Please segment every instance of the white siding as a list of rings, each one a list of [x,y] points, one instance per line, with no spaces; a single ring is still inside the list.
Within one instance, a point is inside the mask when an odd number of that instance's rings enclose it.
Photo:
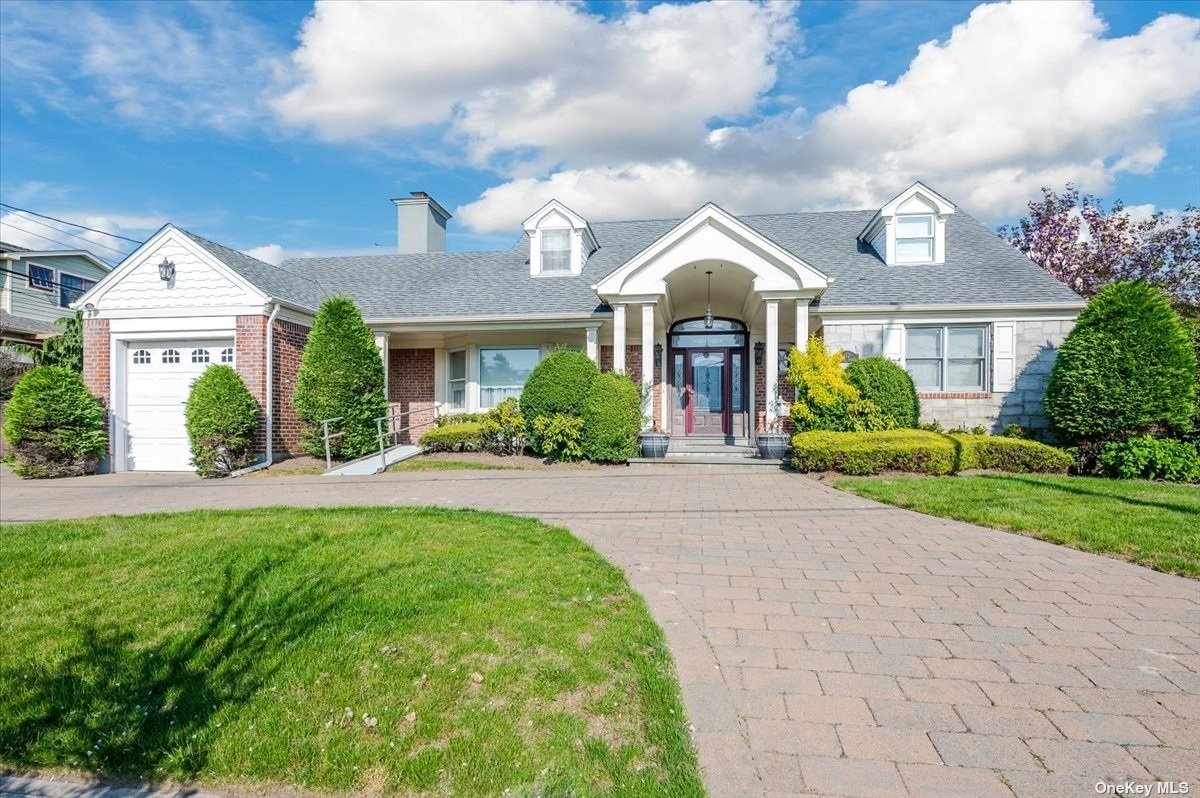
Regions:
[[[180,242],[168,236],[157,246],[140,256],[138,262],[104,293],[98,305],[104,310],[143,309],[248,305],[260,302],[261,298],[239,285]],[[176,274],[174,280],[169,283],[160,279],[158,266],[165,257],[175,264]]]

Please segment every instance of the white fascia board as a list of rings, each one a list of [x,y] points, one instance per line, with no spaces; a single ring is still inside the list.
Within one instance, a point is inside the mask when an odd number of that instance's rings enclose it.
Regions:
[[[846,315],[869,313],[877,315],[884,314],[920,312],[989,312],[1012,311],[1047,312],[1080,311],[1086,306],[1086,302],[1082,300],[1076,302],[1046,303],[999,303],[986,305],[970,304],[947,304],[943,305],[913,304],[844,306],[827,307],[819,306],[813,308],[823,316]]]
[[[115,319],[170,319],[176,317],[192,318],[219,315],[232,317],[240,315],[259,315],[265,313],[265,305],[240,305],[164,308],[95,310],[88,318]]]
[[[883,204],[859,234],[858,239],[865,242],[869,242],[887,218],[896,215],[896,208],[915,194],[920,194],[930,200],[936,207],[938,215],[947,215],[956,212],[956,205],[938,192],[930,188],[920,181],[916,181],[902,192]]]
[[[499,330],[562,329],[580,329],[601,324],[612,316],[611,311],[593,313],[565,315],[560,314],[528,315],[516,317],[475,316],[443,317],[391,318],[379,317],[365,318],[364,322],[374,329],[396,332],[416,331],[429,332],[436,331]]]
[[[977,321],[1074,321],[1078,315],[1078,308],[1018,306],[1012,307],[995,306],[988,308],[973,307],[919,308],[910,308],[903,310],[891,310],[884,308],[863,309],[851,312],[828,313],[815,308],[813,315],[822,325],[833,326],[848,324],[884,324],[894,322],[922,322],[955,323]]]
[[[160,319],[156,318],[114,319],[110,325],[110,334],[121,339],[132,339],[145,340],[155,338],[185,337],[197,333],[227,334],[232,335],[236,332],[236,315],[215,315]]]

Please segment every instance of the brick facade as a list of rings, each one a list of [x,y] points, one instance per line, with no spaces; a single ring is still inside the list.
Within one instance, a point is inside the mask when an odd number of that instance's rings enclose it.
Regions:
[[[388,406],[397,413],[406,413],[395,422],[394,429],[423,425],[402,434],[397,438],[399,443],[416,443],[430,427],[427,422],[432,422],[435,417],[435,350],[430,348],[420,349],[390,349],[388,353]]]
[[[261,314],[237,316],[235,326],[235,364],[237,372],[256,401],[259,411],[260,424],[256,435],[254,447],[256,451],[265,451],[266,441],[265,425],[263,421],[265,414],[266,388],[265,375],[265,343],[267,317]]]
[[[84,318],[83,323],[84,364],[83,381],[92,394],[98,398],[107,410],[111,401],[110,389],[111,385],[111,352],[109,319]]]
[[[273,417],[273,445],[276,457],[300,454],[300,425],[292,399],[304,345],[309,329],[296,323],[277,319],[274,326],[273,346],[274,350]],[[236,369],[259,406],[261,422],[255,445],[258,450],[265,451],[266,360],[265,356],[267,315],[237,316],[235,332],[235,355]]]

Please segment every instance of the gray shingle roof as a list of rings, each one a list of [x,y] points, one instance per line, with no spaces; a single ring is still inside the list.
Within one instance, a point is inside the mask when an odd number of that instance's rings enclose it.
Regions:
[[[507,251],[330,257],[292,259],[276,267],[188,233],[198,243],[273,297],[306,307],[316,307],[325,296],[344,293],[354,299],[367,319],[587,314],[608,311],[591,287],[680,223],[680,218],[591,224],[601,248],[588,259],[580,276],[530,277],[528,262],[528,239],[523,236],[513,248]],[[740,216],[742,221],[835,280],[819,301],[822,308],[960,305],[1030,305],[1080,302],[1079,297],[961,210],[947,219],[945,265],[887,266],[857,237],[875,210]]]
[[[315,310],[330,293],[319,283],[301,274],[293,273],[184,230],[176,228],[224,264],[271,297],[286,303]]]
[[[0,331],[6,330],[30,334],[48,335],[60,332],[53,323],[14,315],[6,311],[0,310]]]

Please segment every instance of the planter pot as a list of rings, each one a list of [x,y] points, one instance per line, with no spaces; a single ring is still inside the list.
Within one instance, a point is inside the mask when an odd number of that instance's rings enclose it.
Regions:
[[[789,447],[789,439],[787,433],[760,433],[757,437],[756,443],[759,455],[762,459],[779,460],[784,458]]]
[[[638,436],[641,453],[641,457],[649,459],[658,459],[666,456],[670,438],[669,434],[661,433],[643,433]]]

